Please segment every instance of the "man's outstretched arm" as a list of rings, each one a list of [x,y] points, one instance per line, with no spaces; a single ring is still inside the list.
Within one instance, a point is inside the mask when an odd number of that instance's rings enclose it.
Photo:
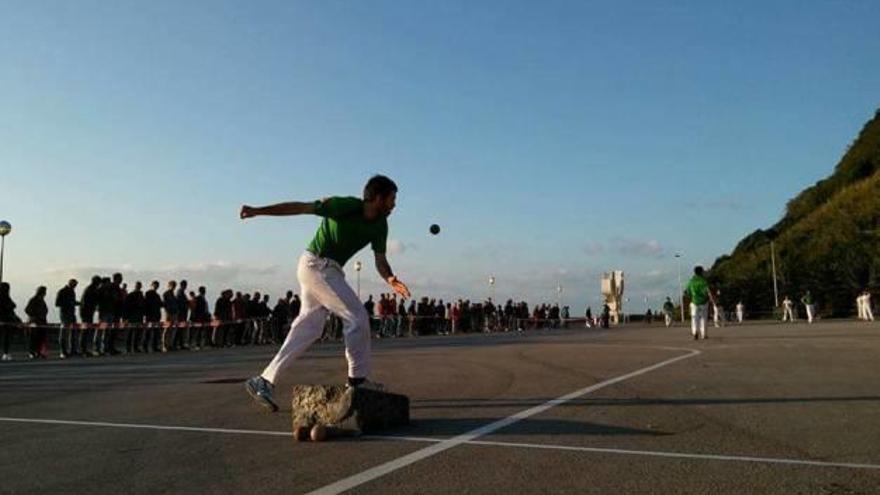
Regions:
[[[411,297],[408,287],[393,274],[392,270],[385,254],[375,253],[375,262],[377,271],[382,277],[392,288],[396,293],[407,299]]]
[[[243,205],[240,212],[240,218],[245,219],[257,216],[286,216],[306,214],[315,214],[315,204],[312,202],[307,203],[301,202],[286,202],[282,203],[260,207],[255,207],[247,205]]]

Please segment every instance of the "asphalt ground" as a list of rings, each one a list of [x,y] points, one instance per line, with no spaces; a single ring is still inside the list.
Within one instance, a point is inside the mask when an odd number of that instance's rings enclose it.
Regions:
[[[277,399],[286,406],[276,415],[262,412],[244,391],[243,380],[259,372],[275,350],[265,347],[80,360],[0,363],[0,493],[310,493],[569,493],[687,493],[880,494],[880,324],[826,321],[814,324],[750,324],[710,330],[709,340],[693,341],[684,327],[632,326],[604,331],[580,329],[374,341],[375,380],[411,397],[411,426],[373,436],[316,443],[294,443],[290,435],[289,390],[294,383],[340,383],[344,378],[345,365],[340,344],[317,344],[276,388]]]

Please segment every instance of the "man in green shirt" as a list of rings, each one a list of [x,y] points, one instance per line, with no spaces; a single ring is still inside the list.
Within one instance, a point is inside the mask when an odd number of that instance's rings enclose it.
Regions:
[[[710,288],[708,282],[704,276],[704,270],[702,266],[696,266],[694,269],[694,275],[688,283],[685,292],[690,300],[690,307],[693,339],[696,340],[700,338],[707,339],[706,322],[709,302],[715,305],[714,297]]]
[[[240,215],[241,219],[264,215],[281,216],[311,214],[324,217],[313,239],[299,261],[297,275],[302,295],[300,315],[292,322],[290,332],[276,355],[262,373],[246,381],[246,389],[259,405],[274,412],[279,410],[272,393],[278,375],[287,368],[321,336],[328,311],[342,319],[348,366],[348,386],[381,389],[381,386],[367,379],[371,370],[370,329],[368,312],[352,288],[346,283],[342,266],[368,243],[374,252],[377,271],[395,292],[406,298],[411,297],[407,286],[394,275],[386,257],[386,246],[388,231],[387,218],[395,207],[397,186],[391,179],[378,175],[371,178],[364,188],[363,199],[352,197],[333,197],[308,203],[291,202],[262,207],[243,206]]]
[[[807,290],[801,299],[802,304],[804,305],[807,316],[808,323],[812,325],[813,321],[815,312],[813,299],[811,294],[809,290]]]

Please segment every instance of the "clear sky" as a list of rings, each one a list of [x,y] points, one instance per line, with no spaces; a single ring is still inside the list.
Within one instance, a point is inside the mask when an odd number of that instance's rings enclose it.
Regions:
[[[880,1],[705,2],[323,1],[306,2],[176,1],[0,1],[0,215],[15,228],[7,240],[5,276],[21,309],[38,284],[48,284],[51,295],[67,277],[122,270],[127,280],[187,277],[192,284],[245,289],[297,289],[293,266],[318,224],[314,217],[237,220],[240,205],[358,194],[373,173],[389,174],[399,184],[398,208],[391,218],[392,265],[418,296],[482,298],[489,294],[488,276],[496,276],[496,299],[556,300],[558,283],[575,314],[599,301],[599,273],[613,268],[626,271],[632,310],[677,291],[675,252],[683,252],[685,269],[698,262],[709,265],[747,233],[778,221],[788,198],[826,175],[880,103]],[[364,293],[381,290],[368,251],[362,251]],[[427,234],[430,223],[444,228],[438,237]]]

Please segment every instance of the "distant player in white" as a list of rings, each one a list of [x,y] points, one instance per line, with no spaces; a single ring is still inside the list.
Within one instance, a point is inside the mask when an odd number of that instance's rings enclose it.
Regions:
[[[717,328],[723,326],[724,319],[723,308],[720,303],[720,291],[717,292],[713,301],[713,319],[714,327]]]
[[[793,302],[786,295],[782,303],[783,311],[783,315],[782,322],[788,321],[793,322],[795,319],[793,308]]]
[[[862,297],[863,303],[863,308],[865,319],[872,322],[874,321],[874,317],[871,305],[871,296],[870,292],[866,291]]]
[[[342,319],[346,358],[348,363],[348,386],[380,389],[379,385],[367,380],[371,371],[370,326],[367,311],[355,292],[347,283],[342,268],[346,262],[369,243],[375,254],[376,269],[393,290],[406,299],[410,296],[409,288],[394,275],[386,258],[386,244],[388,231],[387,218],[395,207],[397,187],[388,177],[374,176],[366,184],[362,199],[351,197],[334,197],[312,202],[291,202],[262,207],[242,206],[240,217],[244,219],[262,215],[281,216],[311,214],[324,217],[314,238],[299,261],[297,275],[302,295],[302,304],[299,316],[292,322],[290,332],[278,352],[261,374],[246,381],[246,390],[259,405],[274,412],[279,409],[273,398],[273,389],[278,375],[287,369],[321,336],[329,311]]]
[[[744,304],[740,300],[736,305],[736,312],[737,322],[742,325],[744,318]]]

